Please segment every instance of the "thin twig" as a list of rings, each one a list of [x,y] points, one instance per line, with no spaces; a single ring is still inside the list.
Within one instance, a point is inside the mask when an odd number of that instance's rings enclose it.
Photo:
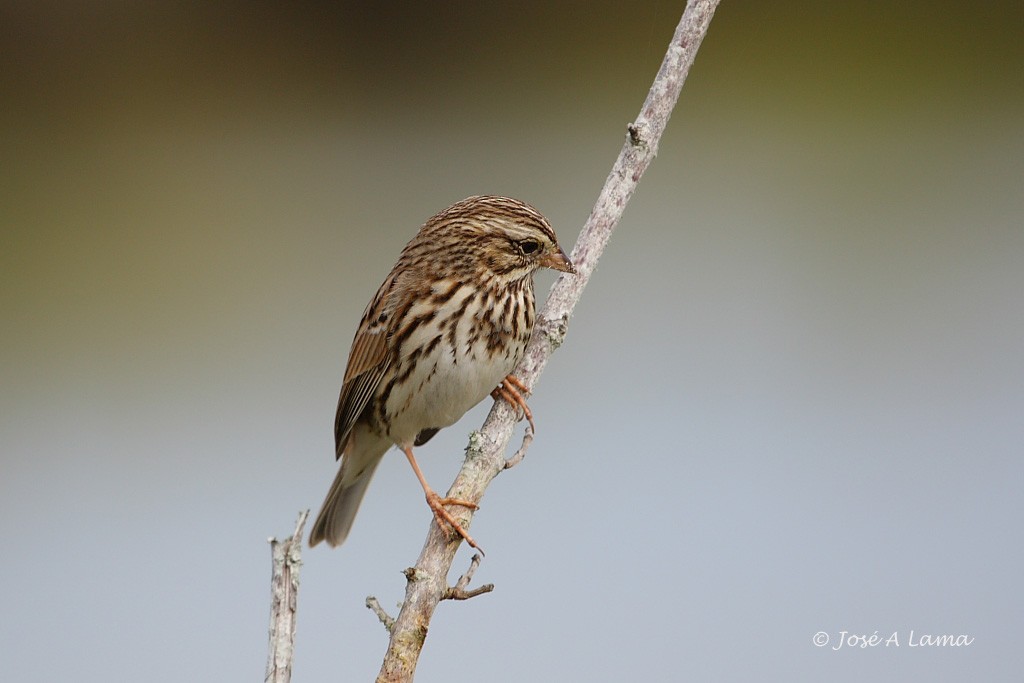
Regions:
[[[491,592],[494,588],[494,584],[485,584],[477,588],[470,590],[466,590],[471,580],[481,561],[482,557],[479,553],[472,556],[470,566],[453,587],[449,587],[441,599],[460,600],[466,600],[479,595]]]
[[[366,599],[366,607],[375,613],[375,614],[384,626],[386,630],[390,633],[395,622],[395,619],[390,616],[381,606],[377,598],[373,596],[368,596]]]
[[[507,459],[503,465],[503,469],[511,469],[520,463],[524,458],[526,453],[533,441],[534,435],[531,430],[527,430],[524,434],[522,442],[519,448],[514,455]]]
[[[442,596],[441,600],[467,600],[480,595],[488,593],[493,591],[495,587],[493,583],[488,583],[471,590],[463,590],[452,587]]]
[[[272,599],[269,635],[269,651],[265,679],[266,683],[289,683],[293,661],[296,626],[297,597],[301,564],[301,550],[304,526],[309,515],[309,509],[300,513],[292,537],[280,542],[274,537],[268,539],[272,550]]]
[[[643,173],[654,158],[662,134],[719,0],[690,0],[637,119],[629,125],[625,142],[570,257],[579,274],[560,276],[536,322],[534,333],[523,359],[513,374],[531,390],[553,351],[561,344],[572,312]],[[433,613],[439,601],[449,592],[446,578],[462,539],[432,523],[414,571],[407,572],[406,598],[392,628],[390,641],[377,682],[411,682]],[[478,504],[491,480],[507,467],[504,453],[512,435],[517,412],[505,401],[495,402],[480,432],[472,432],[464,464],[446,496]],[[473,512],[461,506],[455,516],[464,529],[469,528]]]

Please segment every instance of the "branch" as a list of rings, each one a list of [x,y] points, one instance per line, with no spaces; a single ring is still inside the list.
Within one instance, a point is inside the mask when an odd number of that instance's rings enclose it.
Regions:
[[[482,557],[480,553],[472,555],[470,567],[466,572],[459,580],[455,586],[448,589],[441,599],[462,600],[466,600],[479,595],[493,591],[495,584],[486,584],[471,590],[466,590],[473,576],[481,561]]]
[[[297,596],[301,563],[301,549],[304,526],[309,515],[309,509],[300,513],[293,536],[281,542],[272,536],[269,540],[272,552],[272,599],[269,635],[269,652],[265,677],[266,683],[289,683],[293,659],[296,624]]]
[[[627,138],[570,257],[579,274],[559,277],[537,319],[534,333],[524,357],[514,373],[529,389],[533,387],[554,350],[562,343],[573,310],[642,175],[655,156],[660,139],[719,0],[690,0],[672,39],[664,59],[637,119],[627,127]],[[377,682],[411,681],[433,612],[440,600],[452,596],[446,578],[462,539],[432,523],[416,566],[407,572],[406,598],[392,626],[390,642]],[[516,422],[516,411],[507,402],[496,400],[481,430],[471,434],[464,464],[446,496],[478,503],[495,475],[521,461],[528,442],[508,461],[503,458]],[[468,530],[473,512],[459,505],[451,510],[463,527]]]
[[[378,600],[375,596],[368,596],[365,603],[366,607],[372,611],[373,611],[388,632],[390,632],[393,626],[395,621],[381,606]]]

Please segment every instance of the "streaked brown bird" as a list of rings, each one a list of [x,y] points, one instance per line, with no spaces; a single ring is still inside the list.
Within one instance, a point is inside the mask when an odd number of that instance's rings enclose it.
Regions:
[[[442,428],[452,425],[489,394],[518,406],[533,427],[532,417],[521,392],[526,389],[511,373],[524,354],[535,320],[534,272],[543,267],[575,274],[548,221],[534,208],[518,200],[499,196],[470,196],[430,218],[408,244],[364,312],[350,352],[335,418],[336,457],[342,461],[309,537],[311,547],[323,541],[334,547],[344,542],[375,469],[392,444],[404,452],[422,486],[439,526],[447,523],[473,547],[479,547],[443,506],[473,504],[439,497],[426,482],[413,454],[413,447],[423,445]]]

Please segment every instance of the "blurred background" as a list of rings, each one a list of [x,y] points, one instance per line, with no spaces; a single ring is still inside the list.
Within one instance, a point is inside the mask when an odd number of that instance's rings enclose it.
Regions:
[[[1024,6],[1019,2],[725,2],[715,18],[661,145],[531,402],[540,432],[525,462],[493,483],[471,530],[488,553],[476,580],[498,585],[491,595],[438,608],[418,671],[420,681],[619,680],[1018,680],[1021,670],[1024,399]],[[537,205],[571,246],[638,111],[681,13],[683,2],[603,3],[92,2],[4,2],[0,8],[0,181],[2,334],[0,338],[0,531],[7,545],[0,652],[9,681],[258,680],[265,666],[271,535],[290,535],[298,510],[318,507],[334,474],[332,422],[345,359],[360,313],[406,242],[430,214],[472,193],[506,193]],[[386,632],[362,603],[372,593],[394,614],[431,519],[406,461],[393,453],[379,469],[347,544],[305,552],[294,681],[371,680],[386,646]],[[419,451],[429,480],[445,490],[489,401]],[[909,632],[973,636],[969,648],[909,648]],[[901,647],[832,649],[843,632],[898,637]],[[470,557],[462,550],[452,582]],[[542,297],[554,277],[539,276]]]

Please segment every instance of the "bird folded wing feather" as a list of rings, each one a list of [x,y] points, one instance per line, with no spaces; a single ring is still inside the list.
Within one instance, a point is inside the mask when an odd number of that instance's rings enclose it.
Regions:
[[[350,354],[344,382],[339,399],[335,423],[336,458],[340,458],[344,450],[345,443],[357,419],[366,406],[391,362],[391,357],[388,349],[386,328],[379,327],[373,330],[362,330],[357,334]]]

